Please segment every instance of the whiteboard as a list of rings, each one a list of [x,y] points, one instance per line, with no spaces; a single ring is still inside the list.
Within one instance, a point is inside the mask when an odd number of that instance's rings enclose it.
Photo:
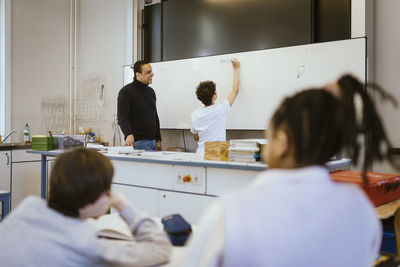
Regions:
[[[203,106],[196,97],[195,90],[200,81],[211,80],[215,82],[218,96],[217,102],[220,102],[226,98],[232,89],[233,81],[233,70],[230,59],[236,57],[240,62],[240,88],[239,93],[227,117],[227,129],[237,129],[262,130],[266,128],[269,120],[275,110],[284,98],[306,88],[319,87],[336,80],[345,73],[351,73],[365,83],[366,69],[366,38],[359,38],[346,40],[281,48],[261,50],[188,59],[151,63],[154,73],[153,82],[150,86],[154,89],[157,97],[157,107],[161,128],[186,129],[191,127],[190,115],[194,110]],[[128,64],[124,69],[124,85],[133,81],[133,71]]]

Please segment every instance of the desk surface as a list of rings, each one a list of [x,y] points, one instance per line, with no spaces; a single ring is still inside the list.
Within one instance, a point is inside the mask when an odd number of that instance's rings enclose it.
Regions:
[[[379,218],[382,219],[386,219],[394,215],[396,211],[400,206],[400,199],[398,199],[398,200],[381,205],[377,207],[376,208],[377,213]]]
[[[115,154],[103,153],[112,160],[116,160],[140,162],[154,163],[174,165],[192,166],[205,167],[222,168],[246,170],[261,171],[268,169],[266,165],[258,162],[256,163],[232,162],[228,161],[212,161],[199,159],[198,155],[196,153],[180,152],[159,151],[155,152],[147,152],[131,154]],[[326,165],[329,169],[336,169],[350,167],[351,163],[351,159],[342,159],[328,162]],[[38,151],[28,150],[28,153],[40,154],[46,156],[50,156],[54,157],[63,152],[62,150],[42,151]]]

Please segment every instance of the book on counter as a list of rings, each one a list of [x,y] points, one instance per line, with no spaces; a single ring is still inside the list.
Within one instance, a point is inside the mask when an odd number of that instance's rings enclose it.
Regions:
[[[237,155],[231,154],[230,153],[229,158],[231,161],[240,162],[246,162],[250,163],[260,161],[260,154],[258,153],[251,153],[253,154],[245,155],[246,156],[241,155]]]
[[[230,145],[228,151],[229,158],[231,161],[242,162],[248,162],[246,163],[256,162],[261,160],[261,147],[267,143],[267,139],[235,139],[230,141]]]
[[[229,141],[230,145],[230,148],[260,148],[261,145],[265,145],[267,144],[267,140],[265,139],[233,139]]]

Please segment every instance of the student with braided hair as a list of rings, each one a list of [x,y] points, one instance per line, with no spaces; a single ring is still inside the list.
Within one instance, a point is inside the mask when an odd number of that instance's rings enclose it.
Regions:
[[[190,244],[191,248],[186,262],[186,266],[274,266],[341,267],[345,266],[358,267],[372,266],[380,248],[382,231],[374,207],[362,190],[356,185],[332,182],[328,171],[324,165],[332,157],[345,149],[356,163],[359,156],[360,147],[359,138],[364,137],[364,154],[363,171],[367,170],[374,160],[390,159],[387,153],[390,144],[370,97],[366,93],[365,86],[352,76],[345,75],[337,83],[324,88],[306,90],[284,99],[280,106],[275,112],[268,127],[267,136],[269,142],[264,155],[269,169],[260,174],[252,185],[238,192],[227,195],[208,209],[200,224],[201,228]],[[385,97],[394,100],[378,87],[374,87]]]

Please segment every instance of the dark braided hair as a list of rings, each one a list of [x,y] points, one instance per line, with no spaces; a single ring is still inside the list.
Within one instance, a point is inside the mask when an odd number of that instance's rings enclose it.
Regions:
[[[391,146],[372,100],[368,95],[363,84],[349,74],[339,78],[338,84],[340,88],[340,97],[336,97],[323,88],[306,90],[284,100],[281,105],[275,112],[271,120],[271,124],[274,129],[282,129],[287,133],[294,149],[294,157],[298,167],[310,165],[323,165],[331,158],[343,150],[349,154],[353,161],[357,163],[360,150],[360,137],[364,137],[364,145],[363,180],[367,184],[365,172],[372,167],[373,159],[383,160],[387,159],[395,165],[388,151]],[[396,100],[377,85],[369,86],[379,93],[383,99],[391,100],[397,106]]]
[[[368,169],[371,169],[374,158],[380,161],[387,159],[392,165],[396,167],[392,157],[389,151],[391,144],[387,136],[380,118],[376,111],[375,105],[367,93],[367,88],[371,88],[380,95],[382,99],[391,101],[394,106],[397,107],[397,101],[381,87],[375,84],[370,84],[366,86],[350,75],[345,75],[339,79],[338,84],[340,89],[341,103],[346,114],[350,116],[353,124],[347,125],[352,131],[347,136],[346,144],[347,150],[353,161],[353,162],[357,164],[359,156],[360,146],[359,136],[363,136],[364,149],[363,174],[364,182],[368,183],[365,173]],[[357,113],[355,103],[355,97],[361,98],[362,106],[362,110]],[[359,115],[360,119],[356,119]]]

